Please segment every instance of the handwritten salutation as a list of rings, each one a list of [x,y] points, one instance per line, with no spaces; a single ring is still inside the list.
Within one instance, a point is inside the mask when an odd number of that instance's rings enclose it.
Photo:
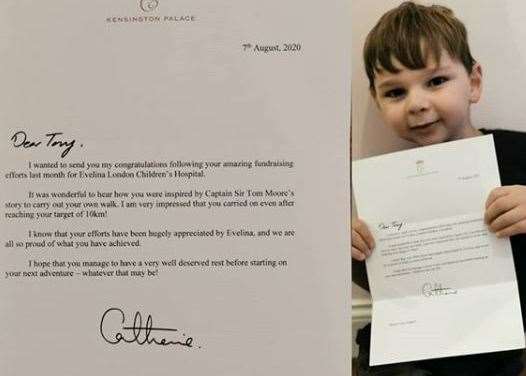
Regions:
[[[379,229],[382,230],[396,229],[396,230],[400,231],[403,225],[403,222],[397,221],[393,221],[390,223],[380,223],[378,226]]]
[[[77,140],[65,140],[61,137],[63,134],[62,132],[58,132],[48,133],[44,136],[48,139],[37,141],[29,140],[27,133],[24,131],[18,131],[9,139],[13,142],[13,146],[16,148],[22,147],[23,148],[37,148],[42,146],[52,148],[62,148],[61,158],[63,158],[71,151],[75,144]]]

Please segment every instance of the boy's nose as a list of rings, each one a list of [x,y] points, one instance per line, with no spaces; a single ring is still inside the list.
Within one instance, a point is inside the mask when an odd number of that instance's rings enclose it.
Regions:
[[[429,99],[426,94],[419,90],[415,90],[410,92],[407,99],[407,109],[410,114],[416,114],[420,113],[429,109],[430,105]]]

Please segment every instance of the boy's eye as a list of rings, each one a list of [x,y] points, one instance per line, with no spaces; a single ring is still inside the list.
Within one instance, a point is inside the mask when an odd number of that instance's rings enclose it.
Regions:
[[[383,96],[387,98],[390,98],[395,99],[400,97],[404,95],[405,94],[405,90],[401,88],[395,88],[385,92]]]
[[[441,76],[437,76],[428,81],[428,86],[432,87],[439,86],[448,81],[447,77]]]

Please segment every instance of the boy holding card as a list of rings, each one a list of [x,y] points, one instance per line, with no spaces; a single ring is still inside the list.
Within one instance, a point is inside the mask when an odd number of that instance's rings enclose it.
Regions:
[[[448,8],[440,6],[425,6],[407,2],[383,15],[368,35],[364,48],[364,62],[370,85],[370,92],[376,103],[384,122],[394,130],[399,137],[421,146],[462,139],[491,133],[494,137],[501,178],[503,186],[493,189],[485,203],[485,220],[490,230],[500,237],[511,237],[524,321],[526,297],[526,273],[522,272],[526,266],[526,178],[526,158],[522,155],[526,147],[526,134],[510,131],[477,129],[471,122],[470,107],[479,101],[482,89],[482,68],[471,56],[465,27]],[[519,375],[523,367],[521,359],[523,351],[511,351],[422,361],[403,364],[373,367],[368,367],[369,343],[369,332],[367,327],[359,333],[357,341],[361,347],[358,359],[358,375],[503,375]],[[374,251],[374,240],[366,224],[359,219],[352,219],[352,242],[353,272],[355,276],[365,275],[357,270],[363,267],[363,261]],[[364,287],[368,287],[365,281],[354,280]]]

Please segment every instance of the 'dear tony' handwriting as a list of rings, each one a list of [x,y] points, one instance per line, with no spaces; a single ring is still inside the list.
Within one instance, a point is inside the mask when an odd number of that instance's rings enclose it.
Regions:
[[[403,225],[403,222],[397,221],[393,221],[390,223],[380,223],[378,226],[379,229],[382,230],[396,229],[396,230],[400,231]]]
[[[43,147],[58,148],[62,148],[61,158],[64,158],[73,148],[75,146],[76,140],[65,140],[62,138],[63,132],[54,132],[45,134],[46,139],[35,141],[30,139],[25,131],[18,131],[12,136],[10,140],[12,141],[15,148],[19,148],[21,147],[25,149],[32,148],[37,148],[43,146]]]

